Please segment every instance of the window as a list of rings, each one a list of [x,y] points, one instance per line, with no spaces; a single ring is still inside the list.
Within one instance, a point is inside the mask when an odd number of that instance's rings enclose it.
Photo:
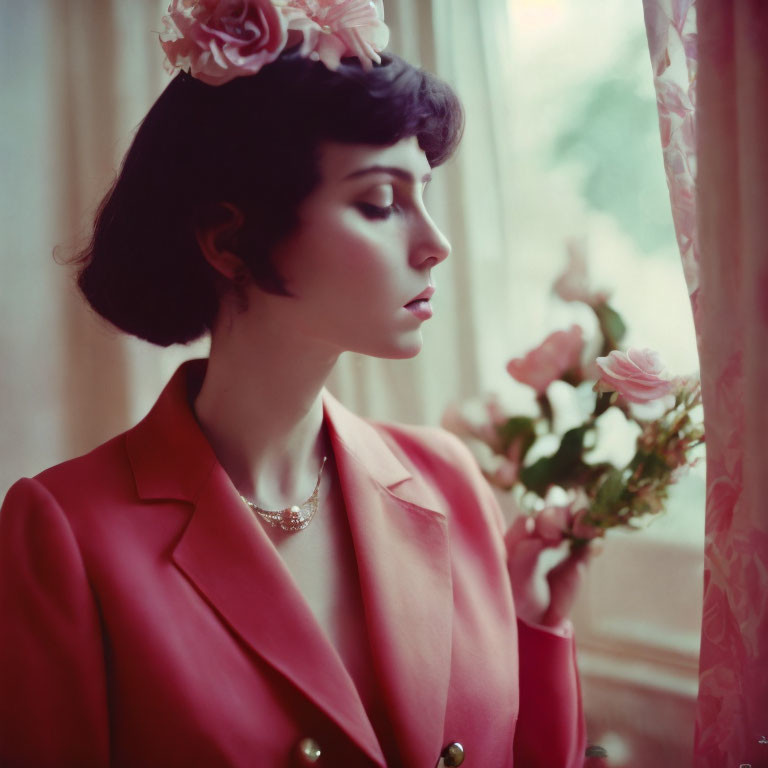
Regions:
[[[509,0],[512,121],[510,127],[514,173],[512,294],[517,324],[509,357],[523,353],[551,331],[580,322],[588,339],[596,325],[588,307],[563,302],[548,290],[565,263],[566,242],[575,241],[586,251],[594,286],[611,292],[611,303],[628,324],[627,345],[656,348],[673,374],[696,373],[698,364],[693,320],[673,228],[661,150],[654,91],[641,3],[616,0],[592,5],[573,0]],[[591,566],[588,585],[575,617],[590,741],[612,746],[615,760],[623,752],[633,765],[678,765],[689,759],[697,678],[705,492],[703,460],[672,489],[666,513],[654,518],[643,532],[610,532],[605,551]],[[502,372],[493,387],[512,391]]]

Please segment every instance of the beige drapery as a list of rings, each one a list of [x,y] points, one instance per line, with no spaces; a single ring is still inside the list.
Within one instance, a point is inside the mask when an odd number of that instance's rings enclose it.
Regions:
[[[181,358],[205,354],[206,343],[161,350],[114,332],[93,317],[73,288],[70,269],[54,264],[51,255],[70,257],[87,236],[96,205],[109,185],[139,121],[168,80],[156,36],[168,0],[38,0],[29,4],[2,0],[3,88],[9,116],[0,127],[5,181],[2,188],[3,256],[1,263],[0,342],[0,493],[18,478],[85,451],[127,427],[144,414]],[[453,256],[436,270],[436,316],[424,326],[425,349],[411,361],[379,360],[351,354],[342,357],[329,385],[345,403],[365,416],[435,424],[447,402],[481,390],[485,371],[495,370],[506,355],[505,333],[489,333],[489,328],[510,330],[506,292],[509,245],[504,221],[508,199],[504,150],[505,106],[501,98],[503,36],[507,29],[505,1],[487,0],[480,8],[460,0],[391,0],[385,8],[395,51],[454,82],[468,108],[465,143],[452,163],[438,171],[427,200],[434,216],[453,243]]]

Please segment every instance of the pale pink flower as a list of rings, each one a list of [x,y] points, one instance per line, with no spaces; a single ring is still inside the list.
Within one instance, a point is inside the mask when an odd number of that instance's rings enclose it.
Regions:
[[[522,441],[519,439],[512,441],[506,452],[506,455],[501,458],[492,478],[495,485],[506,489],[510,489],[518,482],[520,469],[521,465]]]
[[[503,456],[493,474],[491,479],[494,485],[507,490],[511,488],[517,482],[519,473],[519,463],[511,460]]]
[[[553,287],[554,292],[562,299],[570,302],[579,301],[592,306],[606,301],[607,295],[603,292],[593,292],[590,287],[586,256],[583,244],[577,241],[569,241],[566,246],[569,260],[567,267],[554,282]]]
[[[501,441],[495,423],[482,420],[482,415],[478,419],[479,414],[469,412],[460,405],[455,403],[450,403],[443,412],[441,419],[441,427],[463,438],[474,438],[484,443],[495,453],[501,453]]]
[[[271,0],[172,0],[164,21],[166,29],[159,37],[171,67],[189,70],[191,75],[208,84],[215,85],[223,84],[239,76],[253,74],[278,57],[284,48],[287,40],[287,21]]]
[[[506,422],[508,418],[497,396],[493,394],[487,396],[484,405],[489,421],[493,425],[500,425]]]
[[[628,401],[636,403],[645,403],[662,397],[670,393],[675,382],[663,373],[663,367],[656,352],[652,350],[631,348],[626,353],[616,350],[612,351],[607,357],[597,357],[596,362],[601,370],[601,376],[596,385],[598,391],[616,391]]]
[[[445,429],[461,437],[465,437],[473,435],[475,430],[474,424],[466,417],[458,404],[450,402],[443,412],[441,419],[441,426]]]
[[[574,324],[568,331],[559,330],[551,334],[537,347],[530,351],[522,358],[514,358],[508,362],[507,371],[514,379],[530,386],[540,395],[545,392],[550,383],[560,378],[564,373],[579,366],[583,343],[582,327]]]
[[[645,452],[650,452],[654,450],[659,440],[660,428],[658,421],[652,421],[644,427],[642,432],[638,439],[638,447],[642,448]]]
[[[687,467],[687,451],[689,447],[689,441],[678,438],[673,438],[666,445],[663,453],[663,457],[668,466],[672,468]]]
[[[356,56],[365,70],[381,62],[380,53],[388,44],[389,30],[383,20],[383,12],[380,1],[364,0],[289,0],[282,8],[289,32],[300,37],[300,54],[321,62],[330,69],[336,69],[344,56]]]
[[[488,445],[492,451],[499,453],[501,450],[501,440],[494,424],[488,423],[483,423],[478,425],[474,426],[473,432],[474,436]]]

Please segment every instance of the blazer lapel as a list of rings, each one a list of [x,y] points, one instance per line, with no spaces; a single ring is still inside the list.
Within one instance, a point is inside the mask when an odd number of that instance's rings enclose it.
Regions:
[[[340,658],[320,628],[282,560],[257,521],[243,503],[197,425],[187,401],[186,381],[192,365],[186,364],[175,375],[146,419],[127,435],[128,449],[140,497],[147,499],[176,498],[189,502],[195,509],[172,555],[174,562],[227,624],[262,658],[326,713],[375,762],[384,767],[384,756],[354,684]]]
[[[173,554],[174,561],[220,614],[257,654],[290,681],[321,709],[326,712],[371,759],[383,765],[384,761],[380,746],[353,682],[339,656],[320,628],[286,567],[259,524],[240,499],[222,468],[217,464],[197,501],[192,518]]]
[[[357,559],[369,638],[378,681],[392,724],[403,766],[431,766],[437,761],[442,745],[450,672],[453,606],[448,529],[445,516],[434,509],[439,503],[421,478],[411,475],[372,426],[342,407],[326,390],[324,397],[325,414],[330,430]]]

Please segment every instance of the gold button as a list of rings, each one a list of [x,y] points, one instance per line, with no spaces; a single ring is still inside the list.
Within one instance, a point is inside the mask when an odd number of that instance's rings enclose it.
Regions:
[[[297,744],[297,752],[303,764],[308,765],[312,765],[318,762],[322,753],[318,742],[311,738],[304,738]]]
[[[437,765],[449,768],[459,766],[464,762],[465,754],[463,746],[457,742],[453,742],[446,746],[441,754],[441,762]]]

